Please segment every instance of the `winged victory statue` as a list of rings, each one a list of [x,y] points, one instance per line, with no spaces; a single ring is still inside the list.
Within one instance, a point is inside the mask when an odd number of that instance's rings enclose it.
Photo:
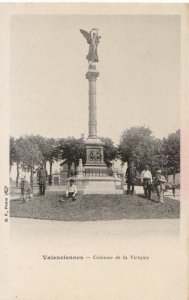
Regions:
[[[100,41],[101,36],[98,35],[98,29],[94,28],[89,32],[88,32],[84,30],[80,29],[80,31],[87,41],[87,42],[89,45],[89,49],[88,53],[86,57],[89,63],[99,62],[98,61],[98,55],[97,48]]]

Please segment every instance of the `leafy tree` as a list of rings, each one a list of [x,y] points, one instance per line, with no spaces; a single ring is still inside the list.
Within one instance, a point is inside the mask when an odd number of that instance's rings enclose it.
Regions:
[[[137,163],[137,167],[140,172],[147,163],[150,167],[153,174],[158,167],[169,173],[178,172],[180,169],[180,131],[170,134],[167,139],[164,138],[163,140],[155,138],[152,134],[150,129],[143,126],[141,127],[132,127],[124,131],[121,137],[119,147],[118,149],[121,156],[122,162],[128,162],[132,159]]]
[[[20,168],[20,164],[21,156],[19,150],[19,143],[17,138],[15,141],[14,139],[14,159],[16,163],[16,168],[17,172],[16,179],[16,186],[18,186],[19,172]],[[10,155],[11,157],[11,154]]]
[[[153,174],[157,168],[165,169],[167,164],[167,157],[164,151],[164,144],[162,140],[156,138],[152,135],[152,131],[148,128],[143,126],[139,127],[132,127],[124,131],[121,137],[119,147],[119,151],[121,158],[123,162],[130,162],[128,161],[133,160],[136,162],[138,171],[142,171],[147,163],[150,167]]]
[[[76,168],[78,165],[80,157],[83,161],[84,164],[86,160],[86,149],[84,141],[84,139],[82,138],[77,139],[73,137],[69,137],[67,138],[62,138],[57,141],[58,145],[58,149],[61,159],[66,159],[68,164],[68,169],[69,171],[72,164],[73,163],[74,163]]]
[[[58,141],[53,138],[50,138],[46,139],[46,147],[47,151],[46,155],[46,159],[49,163],[50,167],[49,184],[52,185],[52,166],[54,162],[54,161],[58,161],[60,156],[59,154]]]
[[[19,169],[19,166],[24,170],[30,171],[31,176],[30,177],[31,185],[33,188],[33,173],[35,169],[35,166],[37,166],[42,162],[43,158],[42,154],[38,146],[33,139],[33,137],[28,135],[24,135],[26,136],[21,137],[18,139],[17,139],[15,147],[16,148],[17,160],[17,164]]]
[[[16,186],[18,186],[19,173],[20,169],[20,155],[18,145],[18,140],[11,136],[9,142],[9,162],[10,170],[9,170],[11,173],[11,169],[15,162],[16,164],[16,168],[17,172],[16,179]]]
[[[57,140],[53,138],[46,138],[42,136],[38,135],[31,135],[30,137],[33,142],[37,145],[41,152],[42,156],[42,161],[45,166],[46,166],[46,163],[49,162],[50,168],[49,184],[52,184],[52,166],[55,160],[56,161],[57,161],[59,157],[59,152],[58,147]]]
[[[16,155],[15,142],[16,142],[14,137],[11,136],[9,140],[9,161],[10,171],[11,173],[11,169],[14,164],[16,161]]]
[[[148,128],[142,126],[140,127],[131,127],[131,128],[124,131],[121,136],[119,147],[118,146],[119,153],[123,162],[128,162],[132,159],[133,160],[137,163],[137,166],[140,171],[144,168],[145,164],[149,164],[154,151],[154,138],[152,135],[152,131]]]
[[[51,148],[49,143],[47,142],[47,138],[44,137],[39,135],[30,135],[30,139],[36,144],[41,152],[42,156],[43,163],[46,167],[46,162],[48,161],[50,149],[48,148]]]
[[[108,162],[116,158],[117,156],[117,149],[114,144],[112,140],[108,137],[102,137],[99,139],[105,143],[104,150],[104,160],[107,165],[108,163]]]
[[[151,157],[151,161],[148,163],[150,164],[152,173],[155,173],[156,170],[159,169],[163,170],[165,173],[167,169],[167,157],[164,153],[164,145],[162,140],[155,138],[153,142],[153,149]]]
[[[166,156],[167,160],[167,164],[166,166],[169,174],[173,174],[173,180],[175,180],[175,174],[178,172],[180,172],[180,130],[177,130],[175,133],[169,134],[168,138],[164,138],[163,140],[164,154]]]

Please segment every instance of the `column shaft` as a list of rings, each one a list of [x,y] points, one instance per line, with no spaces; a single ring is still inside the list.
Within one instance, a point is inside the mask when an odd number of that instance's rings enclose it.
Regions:
[[[96,69],[96,66],[92,65],[89,65],[89,67],[86,77],[88,79],[89,83],[89,127],[88,138],[90,139],[97,138],[97,126],[96,107],[96,80],[99,75],[99,73]]]
[[[89,138],[97,138],[97,125],[96,108],[96,78],[91,76],[89,79]]]

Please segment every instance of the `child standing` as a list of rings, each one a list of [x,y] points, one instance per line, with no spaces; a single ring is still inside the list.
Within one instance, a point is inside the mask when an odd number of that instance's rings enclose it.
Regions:
[[[23,176],[21,179],[21,199],[23,199],[23,202],[27,202],[28,200],[32,198],[32,196],[30,184],[28,180],[27,181],[26,176]]]

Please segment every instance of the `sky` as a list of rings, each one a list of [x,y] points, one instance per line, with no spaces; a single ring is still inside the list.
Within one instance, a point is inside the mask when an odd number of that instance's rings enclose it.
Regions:
[[[98,136],[110,137],[114,142],[118,143],[122,132],[133,126],[148,126],[152,131],[154,136],[160,138],[164,137],[180,128],[180,16],[157,16],[127,15],[119,16],[37,15],[18,15],[11,18],[10,65],[10,135],[17,137],[24,134],[38,134],[53,138],[73,136],[80,137],[83,133],[87,139],[88,133],[88,82],[85,77],[88,67],[86,56],[88,52],[88,45],[78,29],[83,29],[89,31],[93,28],[98,28],[102,37],[98,47],[99,61],[97,68],[100,74],[97,80],[97,130]]]

